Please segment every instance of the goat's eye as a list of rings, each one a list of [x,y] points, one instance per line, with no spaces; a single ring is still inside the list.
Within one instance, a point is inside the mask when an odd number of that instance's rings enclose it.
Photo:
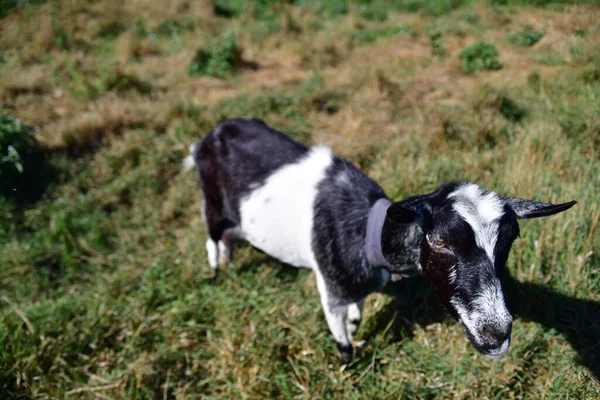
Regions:
[[[428,234],[427,239],[431,247],[435,250],[446,251],[450,251],[449,245],[442,240],[436,235],[429,235]]]

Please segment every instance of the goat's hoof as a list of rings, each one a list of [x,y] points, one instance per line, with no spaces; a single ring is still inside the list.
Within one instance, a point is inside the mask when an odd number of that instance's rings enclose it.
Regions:
[[[352,360],[353,356],[353,349],[351,344],[343,344],[337,343],[338,352],[338,356],[342,364],[347,364]]]

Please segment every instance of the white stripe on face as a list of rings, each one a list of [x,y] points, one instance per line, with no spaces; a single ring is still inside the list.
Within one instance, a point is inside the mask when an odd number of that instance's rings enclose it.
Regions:
[[[500,197],[494,192],[486,192],[478,186],[474,184],[466,184],[461,186],[447,197],[456,199],[453,205],[454,210],[470,225],[474,232],[476,244],[485,251],[492,263],[494,263],[494,250],[498,236],[500,218],[504,215],[504,203]]]

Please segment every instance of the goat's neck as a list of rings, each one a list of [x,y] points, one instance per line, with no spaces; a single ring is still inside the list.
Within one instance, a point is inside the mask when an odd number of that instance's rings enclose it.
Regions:
[[[420,227],[413,225],[401,226],[386,220],[383,225],[381,242],[382,252],[387,261],[393,266],[393,270],[399,271],[417,268],[419,264],[421,242],[423,238],[423,232]]]

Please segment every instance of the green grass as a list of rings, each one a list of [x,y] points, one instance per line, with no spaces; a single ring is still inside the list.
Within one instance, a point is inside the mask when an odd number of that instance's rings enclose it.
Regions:
[[[488,399],[597,398],[600,393],[600,274],[600,207],[600,144],[598,46],[597,6],[528,7],[541,2],[498,2],[510,7],[460,1],[337,1],[190,2],[168,8],[149,0],[132,7],[107,1],[48,1],[20,9],[13,1],[3,8],[0,75],[0,110],[34,128],[42,162],[28,182],[34,196],[0,196],[0,398],[327,398]],[[213,281],[204,246],[206,231],[200,213],[200,194],[194,174],[181,172],[188,145],[210,131],[222,118],[258,117],[300,141],[327,143],[378,181],[393,200],[432,190],[443,181],[468,179],[503,194],[556,202],[578,200],[576,207],[555,217],[521,222],[521,236],[511,250],[504,282],[506,297],[515,319],[511,349],[497,360],[479,355],[424,281],[418,277],[388,286],[386,294],[371,295],[356,339],[365,341],[351,364],[341,368],[323,315],[313,274],[281,264],[247,245],[237,247],[234,264]],[[524,21],[548,31],[540,44],[519,50],[505,38],[523,28]],[[467,43],[492,43],[495,51],[471,51],[461,60],[460,55]],[[199,75],[187,71],[201,47],[210,57],[197,60]],[[474,63],[480,72],[465,75],[460,61]],[[504,68],[488,71],[494,59]],[[7,140],[15,145],[27,135]]]
[[[190,75],[204,75],[213,76],[219,78],[227,78],[232,74],[235,64],[239,58],[239,50],[236,44],[235,36],[233,32],[225,32],[221,37],[211,39],[206,46],[198,50],[188,69]]]
[[[512,43],[518,46],[525,47],[531,47],[540,40],[545,34],[545,30],[536,30],[532,25],[525,25],[521,30],[511,34],[508,36],[508,40]]]
[[[462,63],[462,68],[465,73],[472,73],[484,70],[497,70],[502,68],[499,58],[498,51],[494,45],[484,41],[480,41],[472,45],[465,47],[461,52],[459,56]]]

